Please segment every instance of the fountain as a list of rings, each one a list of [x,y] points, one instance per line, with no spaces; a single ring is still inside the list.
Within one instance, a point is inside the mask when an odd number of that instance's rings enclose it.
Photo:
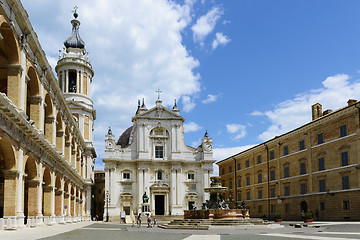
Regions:
[[[210,187],[204,189],[204,191],[210,194],[210,199],[203,203],[202,209],[198,210],[184,210],[184,219],[250,219],[249,210],[246,208],[244,202],[239,209],[230,209],[223,198],[221,194],[227,191],[227,187],[222,187],[220,183],[220,177],[210,177],[211,182]]]

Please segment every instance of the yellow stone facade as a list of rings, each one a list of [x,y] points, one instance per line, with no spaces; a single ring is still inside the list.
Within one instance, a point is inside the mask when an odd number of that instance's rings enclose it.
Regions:
[[[91,194],[91,187],[93,180],[93,166],[96,155],[92,142],[84,139],[82,132],[69,109],[57,80],[47,60],[44,52],[31,25],[27,14],[20,1],[10,0],[2,0],[0,7],[0,230],[19,228],[27,226],[31,227],[44,224],[52,224],[90,220]]]
[[[296,129],[218,162],[219,169],[222,185],[229,188],[224,197],[233,208],[245,201],[252,217],[259,217],[263,215],[272,218],[275,213],[280,213],[283,220],[302,220],[302,212],[312,212],[314,220],[360,220],[360,158],[359,154],[360,142],[360,103],[355,100],[349,100],[347,106],[335,111],[322,111],[322,107],[319,103],[312,105],[312,121]]]

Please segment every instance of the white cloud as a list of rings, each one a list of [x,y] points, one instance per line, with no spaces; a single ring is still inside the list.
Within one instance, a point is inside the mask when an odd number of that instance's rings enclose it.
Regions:
[[[262,116],[265,114],[259,111],[255,111],[249,114],[252,116]]]
[[[202,143],[202,139],[200,138],[196,140],[191,142],[191,146],[194,148],[196,148]]]
[[[213,102],[215,102],[219,96],[220,95],[216,95],[208,94],[206,99],[201,101],[203,104],[207,104]]]
[[[240,130],[240,129],[245,126],[243,126],[239,124],[226,124],[227,131],[230,133],[235,133]]]
[[[182,99],[183,106],[183,110],[186,112],[189,112],[194,109],[196,105],[194,101],[188,96],[183,96]]]
[[[217,22],[220,18],[223,13],[223,10],[218,7],[214,7],[214,8],[210,10],[207,14],[202,16],[198,18],[196,24],[192,26],[192,29],[195,43],[196,42],[200,42],[200,44],[202,44],[207,35],[211,33],[214,29]]]
[[[311,121],[311,106],[317,102],[323,105],[323,109],[331,109],[335,110],[344,106],[346,106],[347,100],[351,98],[358,99],[360,98],[360,81],[349,82],[349,76],[345,74],[338,74],[338,75],[327,77],[322,83],[324,88],[310,90],[309,92],[298,94],[295,98],[279,103],[274,110],[268,111],[263,113],[271,123],[271,125],[266,131],[259,135],[259,139],[265,141],[275,137],[298,127],[306,123]]]
[[[237,140],[246,136],[246,126],[238,124],[226,124],[227,131],[232,134],[237,133],[234,138],[232,139]]]
[[[219,33],[216,33],[216,37],[213,41],[212,45],[212,49],[216,49],[219,45],[225,46],[227,44],[231,41],[231,39],[222,33],[221,32],[217,32]]]
[[[188,132],[195,132],[203,128],[194,122],[188,122],[190,123],[185,123],[184,125],[185,133]]]

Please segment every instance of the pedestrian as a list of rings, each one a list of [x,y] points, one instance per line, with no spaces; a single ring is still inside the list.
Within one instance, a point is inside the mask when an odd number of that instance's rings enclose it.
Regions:
[[[138,222],[138,228],[140,228],[141,224],[141,217],[142,219],[141,213],[139,213],[137,218]]]
[[[147,217],[148,228],[149,228],[153,227],[151,225],[151,220],[150,215],[148,212]]]
[[[135,224],[133,220],[132,222],[132,226],[133,228]]]
[[[155,217],[154,220],[153,226],[155,227],[157,223],[157,221]]]

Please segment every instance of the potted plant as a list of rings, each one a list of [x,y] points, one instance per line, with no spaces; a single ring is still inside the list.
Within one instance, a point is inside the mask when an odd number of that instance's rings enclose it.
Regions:
[[[313,216],[311,212],[307,212],[303,214],[304,222],[313,222]]]
[[[281,214],[279,213],[275,213],[274,216],[275,222],[282,222]]]

